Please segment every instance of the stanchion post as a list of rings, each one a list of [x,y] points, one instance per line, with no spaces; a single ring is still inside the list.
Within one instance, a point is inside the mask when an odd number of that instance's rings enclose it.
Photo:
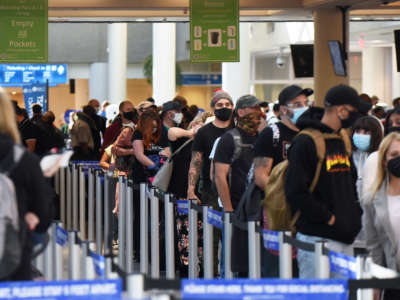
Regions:
[[[248,224],[248,250],[249,270],[249,278],[252,279],[256,279],[258,278],[257,265],[256,240],[256,222],[254,221],[249,221]]]
[[[126,271],[129,273],[133,272],[133,184],[132,180],[128,180],[127,186],[126,205]]]
[[[204,272],[204,278],[207,279],[211,279],[214,277],[213,266],[213,227],[212,225],[208,223],[208,211],[212,208],[207,206],[203,206],[203,250]]]
[[[283,279],[291,279],[293,276],[292,255],[292,246],[288,243],[284,243],[285,232],[279,232],[279,270],[280,278]]]
[[[72,175],[73,195],[72,216],[73,220],[72,229],[74,230],[78,230],[78,218],[79,214],[78,205],[78,165],[73,163],[72,168]]]
[[[140,272],[143,274],[148,274],[148,203],[146,193],[146,183],[140,183],[140,240]]]
[[[197,200],[188,200],[189,223],[189,278],[197,278],[198,276],[198,246],[197,225],[197,212],[193,207],[192,209],[192,205]]]
[[[126,214],[126,181],[124,176],[119,176],[119,193],[118,197],[119,201],[118,216],[118,264],[121,268],[125,269],[125,250],[126,222],[125,218]]]
[[[72,170],[73,166],[71,163],[67,168],[67,178],[66,183],[67,181],[66,194],[66,214],[67,212],[66,221],[66,226],[67,230],[72,230]]]
[[[52,237],[51,241],[52,255],[52,264],[51,262],[52,270],[52,276],[53,280],[61,280],[62,278],[62,250],[61,246],[57,244],[57,226],[61,226],[59,221],[54,221],[51,226]]]
[[[86,239],[86,197],[85,184],[85,180],[84,167],[80,165],[79,170],[79,203],[80,211],[79,215],[80,225],[80,234],[82,238],[82,239]]]
[[[112,225],[111,218],[111,210],[110,205],[111,201],[110,196],[110,187],[112,179],[112,178],[107,171],[105,174],[104,172],[104,253],[110,253],[112,250],[111,223]]]
[[[231,216],[229,212],[225,212],[224,215],[224,238],[225,254],[224,252],[225,258],[225,278],[228,279],[234,278],[231,269],[231,248],[232,228],[232,224],[230,220]]]
[[[88,239],[90,240],[94,240],[94,192],[95,188],[94,173],[95,172],[93,168],[89,168],[88,171]]]
[[[70,280],[78,280],[79,278],[79,263],[80,263],[79,259],[80,251],[79,246],[75,244],[77,233],[76,231],[69,231],[68,234],[68,244],[69,254],[68,263],[69,261],[68,275]]]
[[[329,279],[330,277],[330,270],[329,257],[328,257],[323,254],[323,250],[325,242],[323,241],[317,241],[315,244],[315,277],[319,279]]]
[[[101,255],[102,253],[102,193],[101,180],[100,171],[95,171],[96,177],[96,252]]]
[[[65,173],[66,169],[64,168],[60,168],[60,218],[61,222],[65,227],[66,223],[66,218],[65,211],[66,213],[65,207],[66,203],[65,198],[65,184],[66,186],[65,177]]]
[[[159,254],[160,256],[159,249],[159,204],[158,199],[155,195],[153,187],[150,192],[151,193],[150,202],[150,206],[151,238],[151,277],[157,279],[158,279],[160,275],[159,264]]]
[[[53,260],[52,249],[53,251],[52,243],[54,239],[52,233],[52,228],[50,227],[47,232],[48,232],[49,237],[49,241],[44,252],[44,275],[47,281],[48,280],[49,281],[54,280],[53,273],[53,269],[52,267],[53,263],[52,258]]]
[[[164,208],[165,210],[165,240],[166,246],[165,244],[166,252],[166,279],[175,279],[175,254],[174,247],[175,243],[174,232],[173,204],[170,200],[170,194],[165,194]]]
[[[128,299],[144,299],[145,297],[144,284],[144,276],[141,274],[132,274],[127,277],[127,295]]]

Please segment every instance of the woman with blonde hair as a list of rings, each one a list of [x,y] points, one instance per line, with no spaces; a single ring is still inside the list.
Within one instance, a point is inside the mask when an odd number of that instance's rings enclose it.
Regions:
[[[10,270],[9,274],[4,278],[0,278],[0,280],[32,280],[31,264],[32,246],[32,240],[31,231],[35,230],[36,232],[45,233],[50,224],[51,218],[51,200],[52,192],[50,188],[47,184],[40,168],[38,156],[24,149],[20,144],[21,140],[17,129],[15,112],[12,104],[3,89],[0,88],[0,169],[1,173],[6,173],[14,185],[18,208],[19,220],[19,230],[21,234],[21,241],[22,253],[20,262],[14,270]]]
[[[363,226],[365,231],[367,247],[374,262],[378,264],[396,271],[400,271],[400,170],[400,133],[394,132],[384,138],[379,148],[378,155],[378,161],[375,185],[372,188],[362,202],[364,212],[363,215]],[[384,299],[399,299],[400,293],[398,290],[385,290]]]

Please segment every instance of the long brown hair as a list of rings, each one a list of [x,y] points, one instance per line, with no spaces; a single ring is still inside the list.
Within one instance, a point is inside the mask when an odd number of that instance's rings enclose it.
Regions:
[[[383,139],[381,144],[379,148],[378,157],[378,161],[376,179],[376,183],[373,187],[372,190],[374,196],[376,193],[381,187],[383,183],[386,176],[387,176],[386,157],[387,152],[391,145],[393,141],[400,141],[400,133],[396,132],[393,132],[388,135]]]
[[[143,112],[139,119],[136,129],[137,130],[141,132],[143,137],[143,144],[145,148],[149,148],[152,143],[156,143],[159,141],[161,134],[161,120],[157,114],[154,111],[151,110]],[[156,133],[153,133],[153,121],[157,121],[157,129]]]

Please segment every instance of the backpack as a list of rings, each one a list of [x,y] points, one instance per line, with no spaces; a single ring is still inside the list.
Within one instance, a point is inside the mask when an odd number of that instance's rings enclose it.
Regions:
[[[236,209],[234,214],[237,220],[242,222],[253,221],[260,221],[262,218],[262,202],[265,197],[264,190],[260,189],[255,183],[254,178],[254,162],[249,171],[247,178],[246,190],[242,196]],[[272,130],[272,137],[273,147],[279,147],[280,133],[279,127],[275,124],[271,124],[270,127]]]
[[[277,231],[289,230],[295,233],[295,224],[300,216],[300,211],[296,211],[292,219],[290,206],[287,202],[285,192],[285,185],[286,171],[288,167],[288,160],[285,160],[275,166],[270,174],[269,181],[266,187],[265,194],[266,195],[263,201],[263,205],[268,224],[270,230]],[[347,133],[342,129],[339,134],[331,133],[322,133],[318,130],[314,129],[305,129],[297,134],[300,135],[306,135],[312,138],[316,147],[316,149],[318,160],[313,180],[309,188],[309,192],[312,193],[317,185],[324,159],[325,159],[326,149],[325,139],[339,139],[343,140],[347,154],[351,157],[352,147],[350,139]]]
[[[11,274],[16,270],[20,263],[22,255],[22,245],[20,233],[20,222],[14,185],[9,176],[21,159],[24,153],[24,149],[18,145],[14,145],[12,150],[0,163],[0,194],[2,195],[0,203],[0,278],[5,278]]]

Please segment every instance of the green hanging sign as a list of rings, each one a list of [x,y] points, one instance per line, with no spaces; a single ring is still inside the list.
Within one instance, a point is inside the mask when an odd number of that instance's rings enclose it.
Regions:
[[[190,56],[191,62],[236,62],[240,61],[239,48],[239,0],[190,0]]]
[[[48,0],[0,0],[0,63],[5,63],[12,62],[16,63],[47,62],[48,60]]]

